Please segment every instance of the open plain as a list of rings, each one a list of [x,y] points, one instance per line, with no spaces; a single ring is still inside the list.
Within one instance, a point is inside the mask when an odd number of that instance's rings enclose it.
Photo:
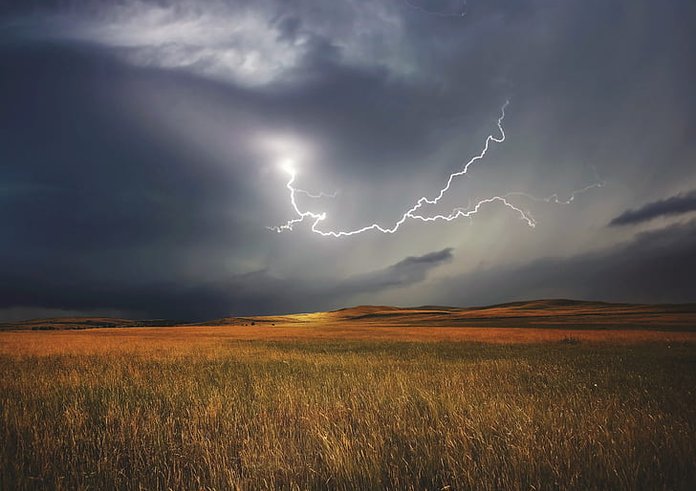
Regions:
[[[0,335],[0,442],[0,489],[693,489],[696,485],[696,309],[691,306],[635,306],[562,301],[536,301],[476,309],[363,307],[330,312],[268,317],[230,318],[194,325],[172,325],[102,319],[55,319],[5,325]]]

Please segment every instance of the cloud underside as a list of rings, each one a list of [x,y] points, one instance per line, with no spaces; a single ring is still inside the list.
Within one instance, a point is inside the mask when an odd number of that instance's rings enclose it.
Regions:
[[[386,290],[414,285],[424,280],[430,271],[452,260],[452,252],[450,248],[420,256],[408,257],[388,267],[365,274],[352,276],[342,281],[319,280],[298,285],[292,279],[273,276],[264,270],[237,276],[218,282],[183,285],[163,283],[127,287],[116,284],[104,284],[85,293],[78,287],[66,287],[57,277],[53,282],[45,280],[41,286],[30,284],[20,278],[4,283],[0,288],[0,310],[21,308],[28,313],[33,308],[38,312],[54,309],[69,309],[73,311],[103,311],[122,312],[126,315],[153,318],[169,317],[178,320],[207,320],[228,315],[245,315],[263,313],[286,313],[291,311],[315,309],[318,305],[327,308],[340,307],[355,294],[376,293]]]
[[[491,268],[453,277],[429,278],[429,293],[424,298],[455,306],[483,305],[518,299],[557,297],[628,302],[687,302],[696,297],[696,255],[696,220],[639,235],[633,240],[603,251],[569,258],[545,258],[521,267]],[[80,289],[67,288],[59,283],[38,285],[18,281],[3,284],[0,290],[0,308],[23,306],[85,310],[107,309],[150,317],[167,317],[177,319],[207,319],[228,315],[243,315],[265,313],[282,313],[336,308],[348,305],[353,295],[365,293],[375,294],[386,290],[416,285],[424,280],[438,267],[452,260],[452,250],[447,249],[416,257],[410,257],[383,269],[337,282],[325,281],[297,284],[289,278],[280,278],[263,271],[235,277],[224,282],[183,286],[174,284],[150,284],[135,288],[116,285],[108,285],[85,292]]]
[[[661,200],[649,203],[639,208],[626,211],[611,220],[610,226],[633,225],[638,224],[662,217],[674,216],[691,212],[696,211],[696,190],[680,194]]]
[[[476,271],[468,275],[445,280],[433,293],[454,305],[489,304],[513,300],[544,298],[569,298],[623,302],[670,303],[692,302],[696,296],[696,219],[684,224],[679,224],[655,231],[641,233],[630,241],[608,249],[567,258],[544,258],[520,267],[495,268]]]

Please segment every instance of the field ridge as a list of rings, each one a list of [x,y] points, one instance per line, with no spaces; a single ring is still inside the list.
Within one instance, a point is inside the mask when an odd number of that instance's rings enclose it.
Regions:
[[[103,317],[75,317],[35,319],[0,324],[0,330],[65,330],[109,328],[200,326],[231,326],[322,325],[363,324],[375,327],[503,327],[507,328],[528,327],[590,329],[641,329],[687,331],[696,330],[696,304],[637,304],[561,299],[541,299],[537,300],[510,302],[485,306],[464,307],[436,306],[405,307],[366,305],[336,309],[331,311],[252,316],[233,316],[200,322],[186,322],[162,319],[138,320]]]

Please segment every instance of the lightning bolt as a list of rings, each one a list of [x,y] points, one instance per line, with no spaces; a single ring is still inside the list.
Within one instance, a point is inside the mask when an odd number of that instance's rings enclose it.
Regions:
[[[450,188],[455,178],[467,174],[472,165],[486,156],[492,142],[497,143],[504,143],[506,136],[502,124],[509,101],[506,101],[501,110],[501,114],[497,121],[500,137],[489,134],[480,153],[471,158],[460,170],[451,174],[444,186],[434,198],[423,196],[390,227],[384,227],[377,223],[370,224],[364,227],[348,231],[325,231],[319,229],[319,224],[326,219],[326,212],[301,211],[296,199],[297,194],[305,194],[311,197],[321,197],[295,187],[296,173],[294,169],[289,168],[285,170],[291,175],[286,187],[290,193],[291,206],[298,216],[282,225],[268,228],[279,233],[293,230],[295,225],[302,222],[306,219],[312,220],[311,231],[322,236],[338,238],[350,236],[374,230],[387,234],[394,234],[408,219],[426,222],[441,221],[452,221],[459,218],[468,218],[479,212],[482,206],[495,202],[499,202],[516,212],[532,229],[537,225],[534,219],[524,211],[514,205],[504,196],[495,196],[481,200],[472,207],[468,209],[457,208],[447,215],[440,214],[432,216],[425,216],[415,213],[425,205],[437,205]]]
[[[317,199],[325,198],[329,198],[333,199],[337,197],[338,191],[331,193],[326,193],[322,192],[316,193],[312,193],[308,191],[302,189],[296,188],[295,191],[298,194],[302,194],[310,198]]]
[[[599,177],[596,168],[592,167],[596,178],[596,182],[581,188],[573,191],[569,194],[567,199],[561,199],[557,193],[552,194],[544,198],[537,197],[533,195],[522,192],[512,192],[505,194],[505,197],[519,196],[527,198],[533,201],[540,202],[564,205],[570,205],[575,200],[577,196],[593,189],[603,188],[607,183]]]
[[[512,210],[531,228],[536,228],[536,222],[531,214],[516,206],[508,198],[515,196],[521,196],[537,201],[561,204],[570,204],[577,195],[588,191],[592,189],[605,186],[603,181],[593,184],[572,192],[567,200],[561,200],[556,193],[546,198],[538,198],[527,193],[513,192],[500,196],[494,196],[479,200],[476,204],[467,208],[456,208],[447,214],[438,214],[431,216],[424,215],[419,211],[426,205],[437,205],[451,187],[455,179],[468,173],[471,166],[485,157],[492,143],[502,144],[507,138],[502,124],[509,101],[506,101],[501,109],[501,113],[497,121],[497,126],[500,136],[488,135],[481,151],[467,162],[457,171],[450,174],[445,184],[434,197],[422,196],[390,226],[385,226],[375,223],[356,229],[340,231],[320,229],[320,225],[327,217],[326,212],[304,211],[299,206],[296,198],[299,193],[313,198],[336,197],[336,192],[330,195],[323,193],[314,194],[294,186],[297,175],[295,170],[289,166],[284,169],[291,176],[286,185],[290,195],[290,203],[297,217],[288,221],[283,225],[266,227],[279,233],[293,230],[294,226],[307,220],[311,222],[311,231],[321,236],[336,238],[352,236],[371,231],[376,231],[386,234],[395,234],[403,224],[409,220],[425,222],[445,221],[449,222],[461,218],[470,218],[488,204],[499,203]]]

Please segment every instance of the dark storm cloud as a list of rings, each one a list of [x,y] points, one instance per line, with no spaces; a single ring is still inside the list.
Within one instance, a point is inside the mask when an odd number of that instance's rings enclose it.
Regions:
[[[11,288],[6,297],[26,305],[26,292],[39,291],[45,286],[57,294],[41,296],[43,302],[56,308],[99,306],[111,303],[108,296],[131,288],[135,297],[123,304],[148,311],[137,296],[143,284],[165,284],[175,299],[178,289],[203,277],[213,280],[230,273],[219,266],[230,261],[225,256],[231,251],[241,254],[253,239],[267,232],[239,218],[244,207],[260,205],[259,198],[247,184],[248,172],[234,167],[235,155],[230,156],[231,167],[222,167],[161,134],[162,129],[130,115],[132,109],[123,103],[123,88],[135,84],[165,88],[172,82],[160,72],[123,65],[102,51],[83,46],[38,46],[0,47],[1,58],[13,67],[0,78],[0,218],[4,231],[0,243],[0,279]],[[153,297],[154,311],[166,313],[157,297]],[[190,88],[197,82],[183,80]],[[96,301],[97,294],[108,298]]]
[[[271,277],[262,271],[228,278],[224,280],[198,284],[191,282],[150,282],[143,284],[127,284],[105,278],[98,282],[92,279],[71,275],[71,282],[58,277],[44,279],[39,283],[20,276],[15,278],[4,276],[9,279],[0,288],[2,298],[0,308],[23,307],[28,310],[35,307],[81,311],[93,311],[108,310],[122,312],[129,317],[146,318],[164,318],[181,321],[205,320],[228,315],[273,312],[275,295],[288,286],[287,282]],[[83,288],[86,282],[92,286],[88,289]],[[282,300],[280,306],[288,307]]]
[[[120,2],[77,0],[69,2],[5,2],[0,8],[0,238],[2,305],[81,310],[116,309],[142,316],[195,318],[340,307],[365,293],[397,303],[467,303],[535,295],[646,298],[651,290],[621,279],[599,282],[587,272],[597,263],[620,278],[630,278],[631,268],[663,278],[664,298],[687,298],[692,292],[676,272],[646,271],[637,258],[657,257],[659,250],[640,235],[623,262],[618,250],[604,250],[620,231],[602,226],[646,196],[669,196],[676,188],[694,188],[692,128],[696,127],[696,99],[691,88],[696,70],[689,48],[694,42],[694,2],[566,1],[467,1],[465,17],[431,15],[404,2],[378,1],[313,2],[264,0],[232,2],[180,0]],[[461,223],[410,223],[397,235],[366,234],[341,241],[323,240],[299,225],[293,233],[277,235],[264,228],[292,218],[284,177],[275,167],[288,152],[259,150],[256,141],[276,138],[310,150],[298,163],[298,185],[314,191],[341,191],[335,200],[303,200],[305,206],[328,212],[327,227],[345,228],[392,221],[424,194],[435,194],[447,176],[479,151],[508,96],[512,99],[505,124],[509,139],[455,184],[438,211],[448,212],[472,199],[515,191],[544,196],[569,194],[593,181],[593,166],[608,186],[579,195],[569,207],[519,198],[517,205],[531,208],[540,225],[533,232],[517,228],[504,207],[488,207],[465,228]],[[445,272],[461,275],[462,296],[430,289]],[[672,229],[663,236],[676,256],[693,237]],[[483,262],[497,266],[486,275],[471,269]],[[510,265],[522,263],[519,288]],[[457,8],[458,2],[437,2],[444,9]],[[563,260],[540,259],[559,255],[574,256]],[[561,278],[555,267],[574,272]]]
[[[154,238],[179,239],[182,233],[196,234],[204,228],[217,228],[216,217],[207,215],[215,212],[219,204],[230,196],[244,194],[244,189],[222,173],[208,167],[197,165],[196,158],[167,142],[159,141],[155,132],[128,123],[118,100],[112,100],[112,90],[133,77],[157,79],[157,74],[138,73],[114,63],[92,50],[71,50],[43,47],[16,51],[2,50],[3,59],[14,67],[0,79],[2,98],[1,142],[0,157],[4,163],[0,173],[8,192],[0,211],[4,224],[10,224],[14,240],[38,244],[44,243],[58,249],[76,247],[85,248],[130,245]]]
[[[382,270],[349,278],[340,285],[335,293],[345,295],[357,293],[366,293],[379,291],[384,289],[410,285],[424,280],[430,270],[453,259],[452,248],[447,248],[442,250],[415,257],[409,257]]]
[[[61,273],[70,275],[70,281],[65,281],[64,276],[54,274],[38,282],[28,279],[21,274],[3,275],[6,280],[0,287],[0,309],[21,307],[28,308],[39,306],[43,309],[60,309],[80,311],[94,311],[105,310],[129,313],[133,316],[148,318],[167,318],[177,320],[207,320],[228,315],[275,314],[321,308],[326,309],[339,307],[355,293],[374,293],[389,289],[414,285],[424,280],[428,272],[452,259],[452,250],[446,249],[421,256],[409,257],[381,270],[350,277],[342,281],[326,280],[296,284],[292,279],[277,277],[264,270],[229,277],[219,280],[199,283],[161,282],[145,284],[127,284],[107,279],[98,282],[75,271]],[[90,289],[84,289],[84,283],[90,283]]]
[[[639,208],[635,209],[627,210],[611,220],[610,226],[632,225],[652,220],[659,217],[671,216],[696,211],[696,190],[683,193],[661,200],[649,203]]]
[[[633,240],[604,250],[566,258],[544,258],[519,267],[496,268],[480,270],[464,276],[445,280],[437,289],[440,297],[455,305],[490,304],[513,300],[544,298],[569,298],[626,302],[690,302],[696,297],[696,219],[685,224],[679,224],[663,229],[639,234]]]

